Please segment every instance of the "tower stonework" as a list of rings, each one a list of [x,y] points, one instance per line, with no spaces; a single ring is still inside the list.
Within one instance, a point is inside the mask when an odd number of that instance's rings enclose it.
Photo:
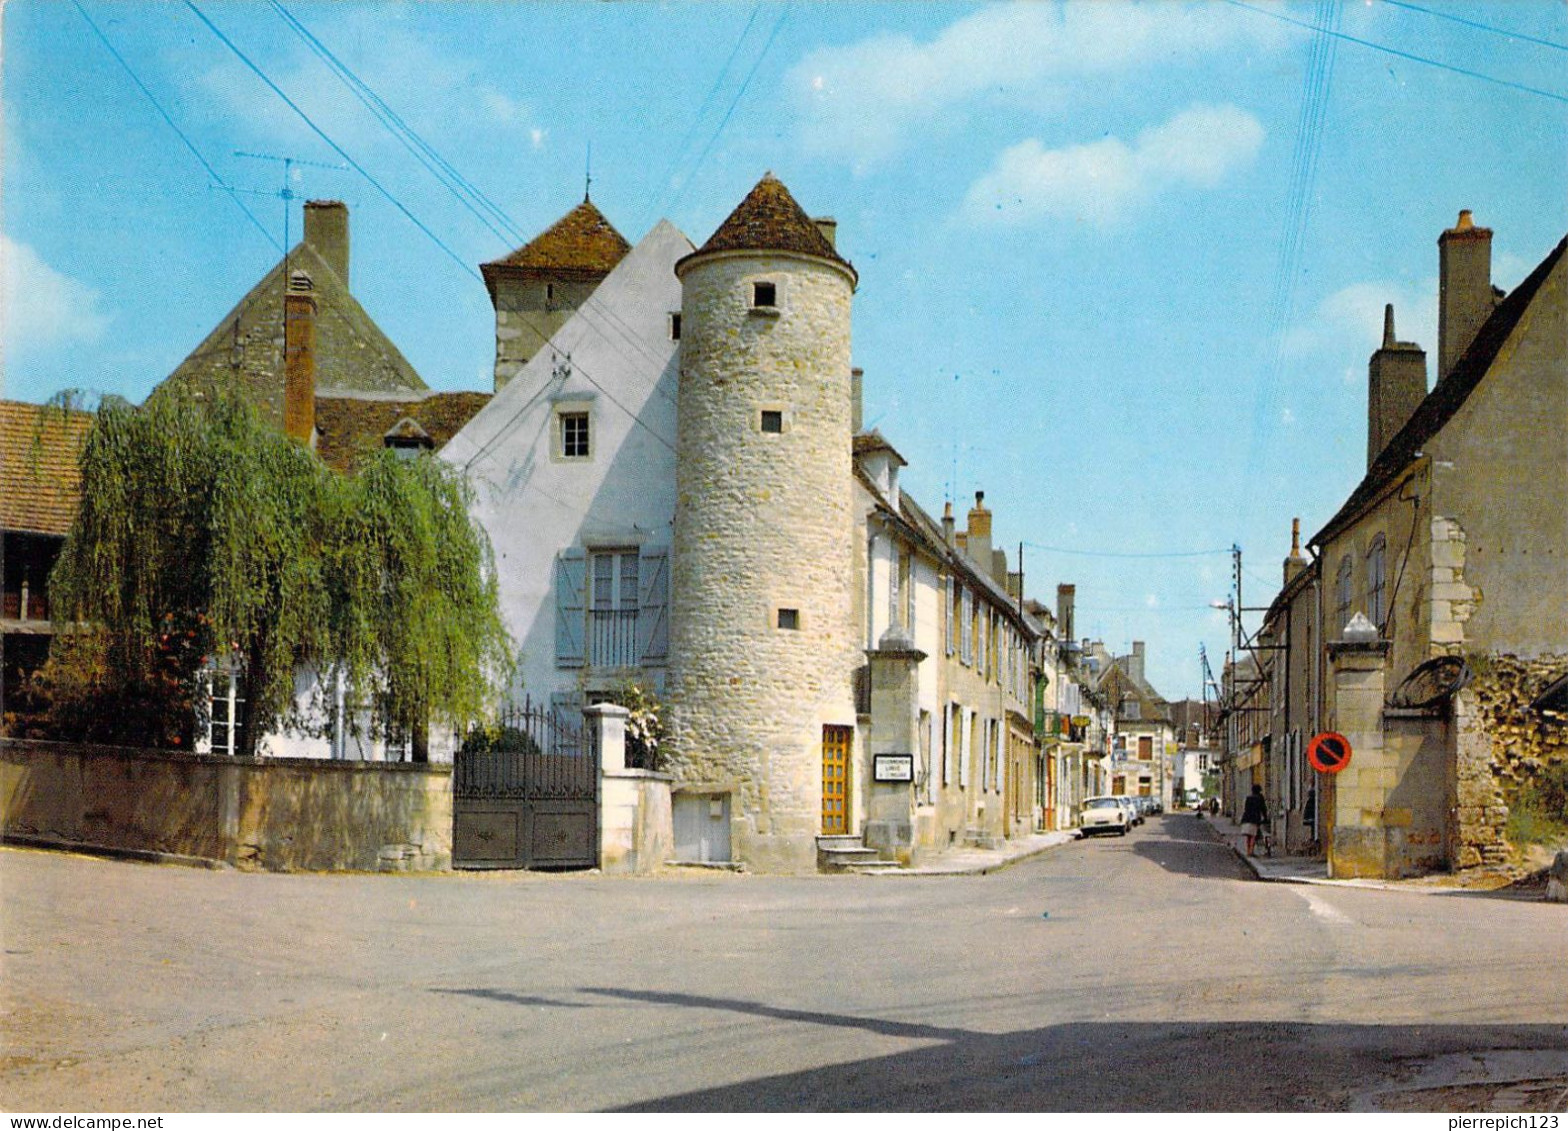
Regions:
[[[681,792],[728,796],[732,857],[761,872],[804,872],[816,867],[816,835],[823,830],[823,728],[855,728],[854,672],[862,661],[854,616],[850,316],[856,274],[770,173],[701,249],[676,265],[682,284],[682,328],[670,616],[669,762]]]

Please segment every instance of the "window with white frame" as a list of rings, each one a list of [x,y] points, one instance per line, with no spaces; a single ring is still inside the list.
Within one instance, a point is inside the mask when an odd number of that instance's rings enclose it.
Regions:
[[[246,712],[242,681],[237,663],[219,663],[210,666],[205,673],[207,696],[207,747],[213,755],[237,756],[243,748],[243,730]]]
[[[635,548],[590,552],[589,626],[588,631],[589,665],[605,667],[629,667],[638,665],[638,609],[639,553]]]
[[[555,454],[560,460],[586,461],[592,457],[591,415],[588,408],[583,406],[558,407],[555,419]]]

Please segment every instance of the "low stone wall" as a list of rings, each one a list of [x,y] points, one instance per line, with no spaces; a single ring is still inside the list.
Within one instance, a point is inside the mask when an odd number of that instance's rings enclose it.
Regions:
[[[638,769],[605,769],[601,783],[600,866],[605,874],[655,873],[672,858],[674,853],[671,776]]]
[[[1529,660],[1503,654],[1467,657],[1475,678],[1456,698],[1457,748],[1457,867],[1500,866],[1509,858],[1504,835],[1510,806],[1517,802],[1519,789],[1542,767],[1568,761],[1568,719],[1530,711],[1529,704],[1557,677],[1568,669],[1568,656],[1552,656]]]
[[[0,738],[0,830],[7,838],[68,847],[162,854],[223,862],[251,870],[372,871],[445,870],[451,867],[451,766],[285,759],[256,760]]]

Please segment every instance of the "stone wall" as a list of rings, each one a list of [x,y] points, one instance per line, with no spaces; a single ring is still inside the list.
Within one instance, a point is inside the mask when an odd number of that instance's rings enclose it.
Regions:
[[[734,855],[756,871],[805,872],[816,868],[815,836],[821,828],[823,726],[856,727],[853,674],[864,661],[853,605],[854,567],[850,417],[850,277],[833,264],[783,253],[702,256],[684,266],[675,517],[671,574],[669,765],[679,784],[697,792],[730,793]],[[752,282],[769,281],[777,287],[777,308],[753,307]],[[781,413],[781,431],[761,431],[762,410]],[[794,628],[778,626],[782,609],[790,609]]]
[[[221,862],[251,870],[376,871],[443,870],[451,868],[451,766],[284,759],[252,760],[83,745],[0,739],[0,829],[6,838],[55,846],[157,854]]]
[[[1568,669],[1568,656],[1549,656],[1527,661],[1511,655],[1469,656],[1474,679],[1456,698],[1455,711],[1458,740],[1457,851],[1456,867],[1501,866],[1509,860],[1505,829],[1510,805],[1517,803],[1521,788],[1543,767],[1568,761],[1568,718],[1530,711],[1529,705],[1551,681]]]

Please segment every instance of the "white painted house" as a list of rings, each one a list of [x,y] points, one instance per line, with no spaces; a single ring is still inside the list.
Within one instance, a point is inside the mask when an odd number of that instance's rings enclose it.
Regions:
[[[519,651],[515,695],[570,708],[633,679],[661,689],[668,652],[668,557],[675,504],[677,352],[681,290],[674,263],[694,249],[689,239],[664,220],[620,260],[519,370],[500,381],[496,395],[438,454],[467,473],[476,493],[475,518],[490,535],[499,577],[502,613]],[[569,251],[559,260],[570,270]]]

